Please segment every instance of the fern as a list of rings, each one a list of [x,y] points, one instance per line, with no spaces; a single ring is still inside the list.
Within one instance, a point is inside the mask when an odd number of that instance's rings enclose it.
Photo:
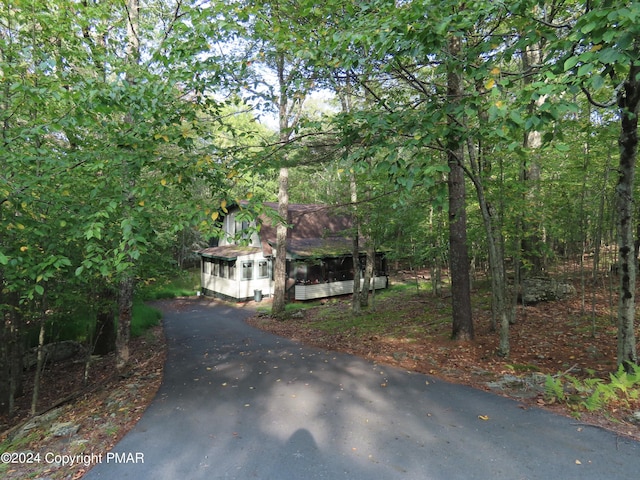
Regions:
[[[559,401],[564,402],[566,398],[562,381],[560,377],[556,378],[550,375],[547,375],[545,381],[545,398],[548,400]]]
[[[583,401],[582,400],[581,405],[589,411],[592,412],[600,410],[605,407],[605,403],[602,397],[600,390],[596,389],[594,392]]]
[[[604,409],[611,404],[629,406],[630,402],[640,400],[640,366],[634,366],[631,373],[627,373],[622,366],[614,373],[610,374],[608,382],[600,378],[595,377],[580,379],[572,375],[562,374],[555,376],[547,375],[545,382],[545,398],[549,401],[557,401],[581,407],[592,412]],[[569,391],[575,394],[567,395],[567,385]]]

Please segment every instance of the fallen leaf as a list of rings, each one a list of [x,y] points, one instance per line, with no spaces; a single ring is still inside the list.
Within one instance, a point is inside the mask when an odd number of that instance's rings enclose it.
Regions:
[[[478,419],[480,419],[484,421],[488,421],[489,420],[489,416],[485,415],[478,415]]]

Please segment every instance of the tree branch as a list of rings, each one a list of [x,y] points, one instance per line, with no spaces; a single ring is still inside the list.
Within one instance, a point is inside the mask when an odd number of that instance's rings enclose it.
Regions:
[[[580,88],[587,98],[588,101],[593,105],[600,108],[609,108],[616,105],[619,93],[623,86],[625,82],[621,82],[614,90],[614,96],[610,101],[605,103],[599,102],[595,100],[587,88],[581,83]]]

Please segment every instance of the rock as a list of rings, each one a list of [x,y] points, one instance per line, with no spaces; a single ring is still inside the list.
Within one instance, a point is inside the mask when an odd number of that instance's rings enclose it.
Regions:
[[[631,416],[630,420],[631,422],[636,424],[640,424],[640,411],[635,411]]]
[[[304,312],[301,310],[299,310],[295,312],[291,315],[291,318],[295,318],[300,319],[304,318]]]
[[[72,422],[63,422],[61,423],[56,423],[52,425],[49,433],[55,437],[69,437],[76,434],[81,426],[76,424]]]
[[[507,393],[516,398],[534,398],[545,392],[545,387],[546,375],[535,372],[522,377],[507,374],[496,380],[485,384],[492,390]]]
[[[513,389],[524,388],[525,384],[523,379],[513,375],[505,375],[498,380],[492,382],[488,382],[486,385],[490,388],[494,390],[500,390]]]
[[[576,290],[571,284],[559,282],[553,279],[544,277],[531,277],[523,280],[522,285],[522,290],[520,295],[520,299],[523,304],[534,304],[547,301],[562,300],[575,294]]]
[[[12,441],[16,441],[28,435],[31,430],[38,428],[44,425],[48,425],[56,419],[62,414],[62,408],[58,408],[32,418],[14,433],[11,437]]]
[[[44,345],[43,348],[46,362],[57,362],[69,359],[79,355],[86,353],[85,347],[78,342],[69,340]],[[37,363],[37,347],[31,349],[24,354],[23,364],[25,369],[29,369],[35,367]]]

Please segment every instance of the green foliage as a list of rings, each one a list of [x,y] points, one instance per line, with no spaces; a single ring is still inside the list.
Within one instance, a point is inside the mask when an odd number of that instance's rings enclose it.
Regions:
[[[200,288],[200,273],[198,269],[180,272],[171,277],[164,277],[157,279],[152,278],[147,280],[139,289],[139,297],[145,301],[155,300],[188,296],[194,296]]]
[[[160,311],[140,301],[135,301],[133,307],[131,326],[131,336],[136,337],[142,335],[147,330],[152,327],[159,325],[160,320],[162,316]]]
[[[545,381],[545,397],[550,400],[563,402],[565,399],[565,394],[563,385],[562,380],[558,377],[547,375]]]
[[[213,65],[203,65],[203,54],[210,51],[209,45],[197,38],[211,23],[196,25],[207,13],[195,6],[169,1],[141,2],[141,17],[136,36],[145,59],[136,59],[127,42],[128,15],[123,3],[69,2],[54,0],[43,10],[41,1],[3,3],[0,39],[0,71],[2,75],[0,130],[3,169],[0,178],[0,311],[14,311],[22,323],[11,325],[24,337],[32,336],[31,327],[47,310],[47,338],[89,339],[96,318],[94,299],[115,304],[114,290],[122,278],[158,277],[174,268],[200,245],[194,227],[210,216],[208,201],[229,185],[227,151],[238,146],[219,141],[222,131],[233,137],[234,127],[223,122],[222,102],[215,99],[210,89]]]
[[[575,408],[583,408],[589,411],[598,411],[612,405],[628,406],[633,402],[637,402],[640,397],[640,365],[631,365],[633,373],[627,373],[621,365],[617,372],[609,374],[609,381],[594,377],[583,379],[567,374],[553,376],[547,375],[545,383],[545,396],[548,401],[555,401],[566,403]]]

